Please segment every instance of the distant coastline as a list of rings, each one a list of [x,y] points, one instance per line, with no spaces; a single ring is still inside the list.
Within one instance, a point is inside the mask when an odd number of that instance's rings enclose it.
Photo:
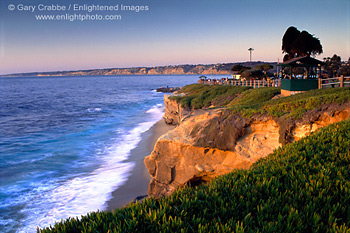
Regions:
[[[210,64],[202,65],[204,64],[193,65],[189,64],[183,65],[176,65],[149,67],[142,67],[120,68],[96,69],[87,70],[65,71],[43,72],[20,73],[12,74],[0,75],[0,77],[36,77],[59,76],[99,76],[122,75],[198,75],[230,75],[230,69],[236,64],[241,64],[245,66],[249,66],[250,62],[238,62],[236,63],[226,63]],[[258,61],[256,62],[252,62],[252,66],[261,64],[266,62]],[[275,62],[267,62],[275,68],[277,63]]]

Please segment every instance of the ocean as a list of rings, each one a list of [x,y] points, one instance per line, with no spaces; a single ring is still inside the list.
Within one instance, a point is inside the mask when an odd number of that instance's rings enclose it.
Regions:
[[[133,162],[128,162],[129,153],[140,142],[142,133],[148,130],[161,119],[164,111],[163,93],[157,93],[155,89],[161,86],[179,87],[196,82],[199,76],[170,75],[168,76],[112,76],[90,77],[22,77],[0,78],[0,232],[36,232],[37,226],[44,227],[66,218],[84,215],[88,212],[107,209],[106,202],[111,199],[113,191],[126,182],[134,166]]]

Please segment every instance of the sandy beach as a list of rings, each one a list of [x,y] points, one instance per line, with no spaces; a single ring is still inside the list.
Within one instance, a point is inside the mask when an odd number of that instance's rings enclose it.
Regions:
[[[112,193],[112,199],[107,202],[107,210],[111,210],[122,207],[133,201],[137,196],[147,195],[148,189],[148,185],[151,179],[149,174],[143,162],[145,157],[151,153],[158,138],[170,130],[174,128],[174,126],[166,125],[163,119],[158,122],[149,130],[142,134],[142,138],[136,148],[132,150],[128,161],[136,164],[131,174],[125,184],[120,187]]]

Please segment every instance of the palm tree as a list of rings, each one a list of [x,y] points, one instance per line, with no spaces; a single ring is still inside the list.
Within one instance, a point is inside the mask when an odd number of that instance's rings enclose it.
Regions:
[[[248,50],[250,53],[250,64],[251,66],[252,56],[252,52],[254,49],[253,48],[249,48]]]

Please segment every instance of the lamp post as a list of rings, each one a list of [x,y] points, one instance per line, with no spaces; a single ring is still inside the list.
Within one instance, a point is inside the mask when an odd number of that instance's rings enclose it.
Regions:
[[[254,49],[253,48],[249,48],[248,50],[250,53],[250,65],[251,67],[252,56],[252,52]]]

